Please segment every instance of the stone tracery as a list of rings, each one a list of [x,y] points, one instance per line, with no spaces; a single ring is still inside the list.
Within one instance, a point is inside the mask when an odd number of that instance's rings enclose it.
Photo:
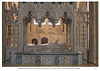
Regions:
[[[38,3],[34,6],[34,3],[25,3],[25,4],[23,4],[23,13],[22,14],[23,14],[23,17],[25,17],[26,14],[30,11],[31,11],[32,14],[35,14],[33,15],[38,23],[39,22],[42,21],[43,17],[45,17],[45,14],[46,12],[49,12],[51,18],[52,17],[51,19],[54,19],[56,21],[59,20],[62,16],[61,16],[64,12],[66,10],[67,11],[68,9],[66,8],[66,6],[63,6],[66,5],[67,3],[64,3],[64,5],[61,4],[61,5],[59,5],[56,3],[56,5],[54,4],[55,6],[52,6],[52,4],[51,3],[43,3],[43,4]],[[58,5],[58,6],[55,8],[56,5]],[[26,7],[25,5],[27,5]],[[71,15],[70,17],[72,17]],[[33,4],[33,5],[30,5]],[[37,7],[39,7],[37,8]],[[31,8],[29,9],[29,8]],[[59,9],[59,8],[61,8]],[[63,11],[63,10],[65,10]],[[69,14],[69,12],[68,13]],[[54,8],[54,9],[53,8]],[[41,19],[41,20],[40,20]],[[54,23],[53,23],[54,24]]]

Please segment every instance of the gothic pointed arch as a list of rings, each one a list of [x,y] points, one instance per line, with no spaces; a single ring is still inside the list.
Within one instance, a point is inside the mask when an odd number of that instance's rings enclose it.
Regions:
[[[50,17],[54,17],[52,18],[56,19],[56,15],[54,11],[51,6],[52,5],[47,4],[47,9],[49,9],[50,15]]]
[[[24,9],[23,7],[23,16],[24,18],[27,17],[27,13],[30,11],[32,15],[32,17],[36,18],[37,20],[38,16],[36,12],[32,6],[31,4],[27,3],[27,7],[26,5]]]

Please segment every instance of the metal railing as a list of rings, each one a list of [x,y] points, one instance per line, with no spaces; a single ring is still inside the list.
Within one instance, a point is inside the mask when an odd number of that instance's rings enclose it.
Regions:
[[[9,58],[3,61],[2,64],[11,64],[11,50],[9,53]]]
[[[32,63],[33,57],[31,55],[30,60],[30,65],[32,65]]]
[[[85,60],[84,54],[83,52],[82,55],[82,65],[86,65],[88,64],[85,64],[85,61],[89,64],[88,65],[98,65],[98,58],[96,58],[96,63],[94,63],[86,59]],[[2,64],[11,64],[11,50],[9,53],[9,58],[3,61]],[[30,58],[30,65],[31,65],[34,63],[32,62],[34,58],[32,55]],[[66,65],[66,57],[64,55],[64,65]],[[77,65],[76,64],[76,66],[77,66]]]
[[[85,60],[89,65],[93,64],[91,65],[98,65],[98,58],[96,58],[96,63],[94,63],[84,58],[84,52],[82,55],[82,60],[83,60],[82,64],[85,65]]]

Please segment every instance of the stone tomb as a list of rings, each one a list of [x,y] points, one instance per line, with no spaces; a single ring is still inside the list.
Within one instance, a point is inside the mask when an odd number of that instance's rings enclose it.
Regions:
[[[67,52],[69,53],[40,53],[42,54],[37,53],[39,54],[33,53],[27,52],[29,53],[25,52],[17,52],[15,53],[16,55],[16,64],[28,65],[32,64],[30,65],[77,65],[81,64],[79,58],[80,53],[79,55],[79,53]]]
[[[27,65],[81,65],[82,59],[81,55],[78,53],[70,51],[72,50],[66,47],[67,46],[57,44],[57,40],[52,43],[43,44],[37,45],[31,45],[33,44],[29,45],[29,44],[24,46],[24,51],[22,52],[18,52],[14,53],[16,54],[16,64]]]

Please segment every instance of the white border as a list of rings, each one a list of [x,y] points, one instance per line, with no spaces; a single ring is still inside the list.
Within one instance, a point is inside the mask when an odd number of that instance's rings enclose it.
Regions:
[[[0,57],[1,59],[0,59],[0,71],[40,71],[41,70],[41,71],[44,71],[45,70],[45,71],[65,71],[68,70],[68,71],[99,71],[100,70],[100,66],[99,67],[2,67],[2,2],[4,2],[4,1],[20,1],[20,2],[23,2],[23,1],[29,1],[29,2],[33,2],[34,1],[34,2],[67,2],[68,0],[0,0],[0,38],[1,40],[0,40],[0,51],[1,51]],[[30,69],[30,68],[41,68],[41,69]],[[99,24],[100,17],[98,21],[98,25],[99,25],[98,29],[100,26]],[[86,0],[77,0],[77,1],[86,1]],[[76,0],[71,0],[72,1],[76,2]],[[99,64],[100,64],[100,58],[99,58]],[[100,52],[99,45],[98,48]],[[91,0],[91,1],[95,1],[95,0]],[[22,69],[18,69],[18,68],[22,68]],[[47,68],[47,69],[43,69],[43,68]],[[57,69],[53,69],[53,68],[57,68]],[[76,69],[76,68],[80,68],[80,69]],[[96,0],[96,1],[99,1],[99,0]],[[100,12],[100,9],[99,9],[99,12]],[[99,38],[99,35],[98,35],[98,38]],[[28,69],[25,69],[25,68],[28,68]],[[65,69],[62,69],[62,68],[65,68]],[[100,5],[98,7],[100,7]],[[100,31],[100,29],[98,31]],[[98,32],[99,34],[100,32]],[[50,68],[52,68],[51,70]],[[60,68],[59,70],[58,68]],[[100,43],[100,42],[98,41]],[[70,1],[70,0],[69,1]],[[99,16],[100,16],[100,15]],[[99,39],[100,40],[100,39]],[[99,54],[100,54],[100,53]],[[70,69],[69,69],[70,68]]]

